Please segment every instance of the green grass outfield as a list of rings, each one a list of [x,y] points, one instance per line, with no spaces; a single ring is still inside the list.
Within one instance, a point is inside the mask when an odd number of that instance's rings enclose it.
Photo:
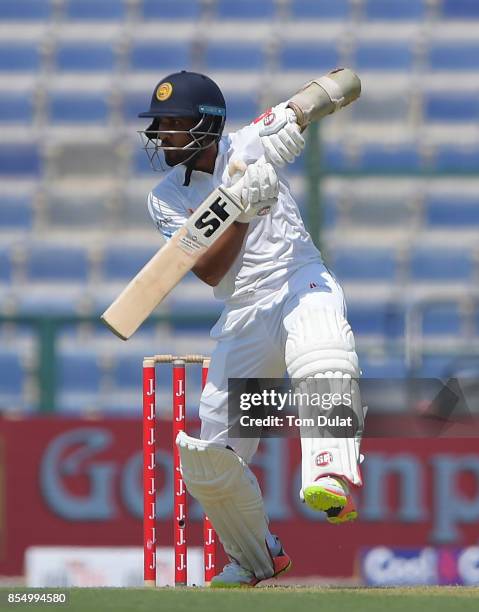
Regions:
[[[47,609],[64,610],[70,612],[123,611],[140,612],[144,611],[155,612],[177,611],[182,612],[252,612],[257,609],[263,612],[305,612],[309,610],[335,612],[382,612],[473,611],[479,611],[479,588],[455,587],[432,587],[375,589],[371,588],[307,587],[274,587],[234,590],[214,590],[197,588],[179,589],[115,589],[111,588],[71,589],[46,589],[0,588],[0,611]],[[67,592],[69,597],[68,604],[6,604],[8,592]]]

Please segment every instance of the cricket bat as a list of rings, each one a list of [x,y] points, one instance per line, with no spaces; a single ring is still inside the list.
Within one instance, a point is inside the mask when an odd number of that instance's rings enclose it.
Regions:
[[[103,314],[100,319],[121,339],[126,340],[130,337],[169,293],[194,266],[211,245],[221,236],[243,211],[241,201],[242,179],[229,188],[220,186],[213,191],[188,219],[185,223],[139,272]],[[287,103],[295,112],[299,126],[303,130],[311,123],[348,105],[360,96],[362,82],[352,70],[340,68],[333,71],[324,76],[306,83]]]

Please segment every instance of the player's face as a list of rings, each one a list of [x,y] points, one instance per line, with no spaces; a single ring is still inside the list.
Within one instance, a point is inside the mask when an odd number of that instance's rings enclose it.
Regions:
[[[159,123],[159,135],[162,141],[162,146],[167,147],[177,147],[181,149],[191,143],[193,139],[190,134],[181,132],[189,130],[197,124],[198,120],[193,118],[161,117]],[[165,150],[164,153],[166,161],[169,166],[174,166],[182,163],[188,159],[193,152],[190,148],[185,150]],[[169,133],[169,131],[177,131],[181,133]]]

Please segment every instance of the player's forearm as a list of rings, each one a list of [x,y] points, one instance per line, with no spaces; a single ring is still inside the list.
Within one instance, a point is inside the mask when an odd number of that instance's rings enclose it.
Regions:
[[[228,271],[238,255],[240,251],[249,226],[249,223],[244,223],[234,222],[212,246],[208,250],[199,260],[192,271],[204,282],[212,286],[216,286]]]

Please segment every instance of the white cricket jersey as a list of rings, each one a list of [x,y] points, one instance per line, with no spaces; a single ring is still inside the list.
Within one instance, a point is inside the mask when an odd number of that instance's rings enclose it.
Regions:
[[[255,294],[278,289],[291,274],[306,264],[314,262],[322,263],[321,255],[305,228],[296,203],[290,192],[288,183],[280,168],[276,169],[280,182],[280,191],[277,205],[270,214],[256,218],[251,222],[241,250],[230,269],[214,289],[215,298],[227,301],[251,297]],[[213,174],[194,170],[188,187],[183,186],[186,166],[180,165],[167,171],[163,180],[153,189],[148,198],[149,211],[158,229],[166,240],[185,223],[190,213],[189,209],[195,210],[213,190],[221,184],[228,184],[228,164],[233,159],[241,159],[248,164],[257,160],[264,152],[259,135],[260,122],[245,127],[234,133],[223,136],[218,146],[218,153]]]

